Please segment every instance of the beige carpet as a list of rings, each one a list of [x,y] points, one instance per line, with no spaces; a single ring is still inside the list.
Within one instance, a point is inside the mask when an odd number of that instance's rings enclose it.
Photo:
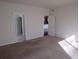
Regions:
[[[72,59],[65,51],[58,43],[59,41],[63,41],[61,40],[63,39],[54,37],[48,36],[46,37],[38,38],[36,39],[24,42],[17,43],[9,45],[8,45],[1,47],[0,48],[0,59]]]

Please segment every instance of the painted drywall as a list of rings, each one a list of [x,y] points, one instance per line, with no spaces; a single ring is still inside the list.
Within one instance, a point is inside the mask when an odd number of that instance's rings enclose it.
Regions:
[[[13,43],[21,41],[22,41],[24,40],[19,40],[19,38],[16,34],[16,31],[15,22],[16,24],[15,19],[15,15],[18,14],[23,14],[24,16],[25,30],[25,36],[26,40],[33,39],[38,37],[42,37],[44,32],[43,28],[44,20],[44,16],[48,15],[49,13],[49,9],[45,8],[43,8],[31,6],[19,4],[10,3],[6,2],[0,2],[0,46]]]
[[[55,16],[54,11],[51,10],[49,13],[48,22],[49,22],[48,27],[48,35],[53,36],[55,36]]]
[[[56,8],[55,9],[56,25],[55,23],[56,27],[56,36],[59,37],[66,38],[70,37],[74,35],[76,36],[75,40],[78,41],[77,38],[78,40],[78,14],[76,13],[78,13],[77,9],[78,11],[77,3],[75,4],[73,4],[60,7]]]

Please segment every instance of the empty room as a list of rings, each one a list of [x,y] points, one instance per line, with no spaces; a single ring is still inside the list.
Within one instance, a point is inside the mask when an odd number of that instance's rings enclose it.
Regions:
[[[78,59],[78,0],[0,0],[0,59]]]

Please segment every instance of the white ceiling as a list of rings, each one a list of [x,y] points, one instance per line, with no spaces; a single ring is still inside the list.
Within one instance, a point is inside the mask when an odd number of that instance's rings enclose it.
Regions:
[[[0,0],[1,1],[11,2],[24,4],[32,5],[41,7],[45,7],[50,8],[60,6],[70,4],[77,2],[77,0]]]

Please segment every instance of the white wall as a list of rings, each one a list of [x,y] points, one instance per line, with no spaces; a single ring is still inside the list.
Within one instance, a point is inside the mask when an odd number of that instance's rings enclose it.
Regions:
[[[54,11],[51,10],[49,13],[48,22],[49,22],[48,27],[48,35],[53,36],[55,36],[55,16]]]
[[[78,11],[76,10],[78,10],[77,3],[76,4],[68,5],[56,8],[55,9],[56,25],[56,36],[58,37],[67,38],[73,35],[77,36],[76,37],[76,42],[78,38],[78,13],[77,15]]]
[[[9,44],[12,43],[19,42],[18,38],[16,34],[15,27],[15,17],[14,19],[15,13],[20,13],[24,14],[25,28],[26,40],[33,39],[33,38],[42,37],[44,32],[43,30],[44,16],[48,15],[49,13],[49,9],[36,7],[24,5],[11,3],[4,2],[0,2],[0,46],[3,45]]]

